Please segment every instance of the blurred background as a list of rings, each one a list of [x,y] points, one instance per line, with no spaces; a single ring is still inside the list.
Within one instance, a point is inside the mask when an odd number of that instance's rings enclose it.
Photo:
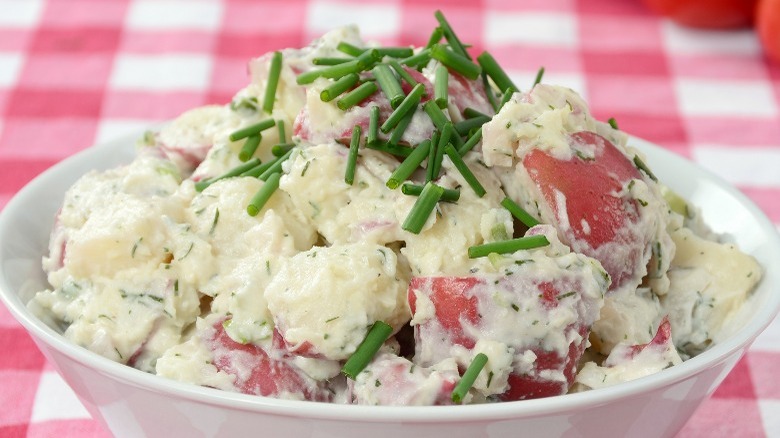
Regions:
[[[246,67],[248,59],[283,47],[300,47],[330,29],[347,24],[359,24],[366,40],[395,45],[424,45],[436,23],[432,13],[440,8],[474,55],[489,49],[519,86],[529,89],[539,68],[545,66],[544,82],[566,85],[584,95],[597,119],[615,118],[621,129],[689,158],[726,179],[752,198],[777,226],[780,219],[780,0],[762,0],[760,17],[753,17],[754,0],[339,0],[217,1],[135,0],[0,0],[0,208],[28,181],[53,164],[85,148],[126,135],[137,135],[153,124],[173,118],[184,110],[207,103],[225,103],[248,82]],[[107,434],[89,416],[4,308],[0,308],[0,436],[101,436]],[[780,387],[774,371],[780,356],[780,330],[776,322],[684,429],[680,436],[780,436]]]

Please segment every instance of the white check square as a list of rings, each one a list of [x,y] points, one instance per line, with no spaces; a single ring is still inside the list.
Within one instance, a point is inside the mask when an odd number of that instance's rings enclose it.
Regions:
[[[360,25],[361,36],[366,39],[388,37],[395,36],[400,28],[400,12],[398,7],[390,4],[380,4],[362,5],[354,3],[342,3],[335,1],[317,1],[311,3],[307,9],[306,25],[309,33],[318,35],[339,27],[353,24]]]
[[[719,175],[731,183],[737,185],[755,187],[780,187],[780,173],[777,169],[777,165],[780,161],[780,148],[774,147],[756,147],[740,146],[736,147],[720,146],[700,146],[692,148],[692,155],[696,162]]]
[[[124,54],[117,56],[109,82],[110,86],[118,90],[149,90],[158,91],[202,90],[207,87],[210,79],[212,62],[210,57],[203,55],[181,54],[149,55],[136,55]]]
[[[23,1],[17,0],[0,0],[0,27],[10,27],[15,28],[19,27],[28,28],[32,28],[39,20],[43,7],[43,0],[27,0]]]
[[[183,29],[215,30],[219,27],[223,11],[220,3],[213,1],[187,1],[165,0],[159,1],[144,0],[131,2],[126,21],[129,28],[141,30],[160,30]]]
[[[683,78],[675,80],[675,89],[682,113],[688,116],[716,116],[771,117],[777,115],[778,111],[774,98],[774,94],[771,86],[768,82],[758,81],[734,81],[703,79]]]
[[[501,12],[487,12],[485,20],[485,33],[486,44],[491,45],[520,44],[530,44],[542,46],[569,47],[575,47],[577,43],[577,28],[575,19],[572,15],[563,13],[545,12],[525,12],[521,13]]]
[[[47,371],[42,373],[36,394],[31,417],[31,422],[41,422],[60,419],[89,419],[91,416],[72,390],[56,372]]]

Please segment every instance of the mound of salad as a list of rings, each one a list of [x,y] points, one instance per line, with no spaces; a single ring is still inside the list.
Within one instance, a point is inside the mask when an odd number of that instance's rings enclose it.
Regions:
[[[381,47],[365,43],[354,26],[336,29],[303,48],[272,52],[249,61],[250,83],[228,105],[196,107],[139,140],[136,159],[127,166],[86,174],[67,191],[42,264],[52,288],[39,292],[28,305],[71,341],[110,359],[159,376],[213,388],[279,398],[368,405],[432,405],[524,400],[607,386],[653,374],[696,355],[718,341],[723,328],[750,295],[763,272],[755,260],[709,232],[694,207],[660,183],[614,120],[604,123],[593,118],[585,102],[571,89],[544,83],[541,72],[528,90],[517,86],[487,51],[473,58],[440,12],[436,12],[437,25],[425,47]]]

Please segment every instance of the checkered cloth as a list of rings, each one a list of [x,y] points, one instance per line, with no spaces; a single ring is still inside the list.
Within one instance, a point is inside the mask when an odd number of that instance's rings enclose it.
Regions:
[[[440,7],[464,41],[473,43],[475,54],[487,47],[521,86],[531,84],[539,66],[546,66],[545,82],[567,85],[582,93],[599,119],[616,118],[622,129],[688,157],[727,179],[751,197],[775,223],[780,223],[780,66],[766,61],[753,31],[711,32],[685,29],[647,13],[638,0],[445,0],[207,1],[0,0],[0,207],[40,171],[89,146],[176,116],[186,109],[208,103],[224,103],[247,82],[246,63],[249,58],[282,47],[297,47],[341,24],[360,23],[366,38],[389,44],[424,44],[435,24],[432,11]],[[108,433],[92,419],[4,307],[0,307],[0,436],[104,436]],[[685,437],[780,436],[780,385],[776,370],[780,355],[780,324],[776,322],[757,342],[722,385],[680,432]]]

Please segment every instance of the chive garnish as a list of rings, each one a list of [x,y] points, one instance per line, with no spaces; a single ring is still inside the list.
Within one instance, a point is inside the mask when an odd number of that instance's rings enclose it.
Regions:
[[[432,182],[427,182],[423,188],[416,201],[402,225],[402,229],[415,234],[419,234],[436,205],[443,195],[444,189]]]
[[[388,141],[390,144],[397,145],[400,141],[404,133],[414,117],[415,111],[409,111],[399,122],[393,130],[390,136]]]
[[[518,89],[513,82],[490,53],[485,51],[477,57],[477,60],[482,69],[493,81],[499,89],[499,90],[504,91],[510,87],[514,88],[516,90]]]
[[[251,169],[261,164],[261,160],[258,158],[253,158],[253,159],[244,164],[238,166],[217,177],[199,181],[194,184],[197,191],[200,192],[216,181],[227,178],[238,176]]]
[[[416,149],[409,147],[405,146],[401,146],[397,144],[391,144],[387,142],[379,141],[374,142],[366,144],[366,148],[384,152],[393,155],[401,157],[408,157]]]
[[[494,90],[492,85],[491,85],[487,75],[483,71],[482,78],[483,86],[489,102],[494,111],[497,112],[498,108],[498,103],[496,102]]]
[[[243,128],[233,132],[229,136],[229,141],[236,141],[250,136],[259,134],[263,131],[270,128],[275,126],[275,119],[269,118],[252,125]]]
[[[413,55],[414,51],[412,47],[383,47],[377,49],[381,57],[387,56],[393,58],[407,58]]]
[[[401,164],[395,169],[386,183],[386,186],[391,189],[396,189],[404,181],[419,167],[422,162],[428,155],[431,144],[431,140],[425,140],[417,146]]]
[[[415,196],[419,196],[424,188],[423,186],[410,183],[404,183],[401,187],[401,192],[406,195]],[[440,200],[443,201],[453,203],[458,202],[460,194],[460,189],[451,189],[443,188],[443,193]]]
[[[511,199],[508,197],[506,197],[501,201],[501,205],[525,225],[530,228],[534,226],[539,224],[539,221],[537,220]]]
[[[463,56],[441,45],[436,44],[431,49],[431,57],[441,62],[441,63],[465,77],[472,80],[476,80],[479,76],[481,72],[481,67],[477,64],[473,63],[470,59]]]
[[[405,96],[401,87],[400,83],[393,72],[392,68],[385,64],[378,64],[373,68],[372,72],[383,92],[390,102],[392,107],[395,108],[404,100]]]
[[[473,149],[476,144],[481,140],[482,134],[482,127],[480,127],[458,150],[459,156],[463,156],[472,149]]]
[[[414,79],[404,67],[396,60],[392,59],[392,60],[387,61],[387,64],[391,66],[396,72],[399,76],[402,79],[412,87],[416,86],[418,82]]]
[[[509,101],[517,90],[512,87],[508,87],[504,92],[502,96],[502,98],[498,106],[499,111]]]
[[[442,64],[435,69],[434,92],[434,98],[439,108],[444,109],[448,107],[448,82],[449,76],[447,68]]]
[[[428,154],[426,168],[426,176],[425,183],[435,180],[434,169],[435,169],[436,151],[439,146],[439,133],[436,129],[432,134],[431,141],[431,145],[429,149]]]
[[[282,169],[282,165],[291,155],[295,148],[292,148],[284,155],[271,162],[269,167],[264,172],[260,174],[257,178],[265,181],[274,173],[280,173]]]
[[[476,258],[488,256],[491,253],[502,254],[513,253],[517,251],[537,248],[549,245],[548,239],[543,235],[533,235],[509,240],[494,242],[468,247],[468,254],[469,258]]]
[[[240,176],[251,177],[256,178],[271,166],[274,164],[275,160],[273,160],[268,162],[259,164],[256,166],[241,173]]]
[[[247,208],[247,211],[250,216],[256,216],[262,209],[266,203],[278,188],[281,175],[281,172],[274,172],[267,178],[261,187],[252,198]]]
[[[351,61],[305,72],[297,76],[296,81],[299,85],[305,85],[314,82],[317,78],[321,77],[333,79],[337,79],[351,73],[357,73],[365,69],[356,58],[356,60]]]
[[[390,115],[381,126],[380,129],[382,132],[387,133],[396,126],[407,113],[416,109],[425,90],[424,84],[417,84]]]
[[[263,107],[264,112],[271,114],[274,106],[276,92],[281,71],[282,65],[282,53],[278,51],[275,51],[272,57],[269,69],[268,78],[264,94]]]
[[[453,164],[476,194],[479,198],[485,195],[486,191],[468,167],[465,162],[454,147],[449,143],[445,148],[444,152],[448,155]]]
[[[461,403],[463,399],[473,385],[476,379],[488,361],[488,357],[483,353],[478,353],[474,358],[453,390],[451,396],[452,401],[456,403]]]
[[[239,160],[242,162],[247,162],[255,153],[260,143],[262,138],[261,134],[258,134],[247,137],[239,153]]]
[[[358,47],[344,41],[338,43],[336,49],[344,53],[354,57],[358,57],[366,50]]]
[[[545,72],[545,69],[542,65],[538,71],[533,84],[532,87],[540,83],[543,77]]]
[[[444,37],[457,53],[471,61],[471,57],[465,49],[463,45],[446,19],[441,11],[437,10],[434,14],[442,31]]]
[[[272,154],[276,157],[281,157],[293,148],[295,147],[295,143],[280,143],[272,146],[271,150]]]
[[[363,371],[382,345],[391,334],[393,330],[391,326],[381,321],[376,321],[372,326],[364,339],[352,355],[348,358],[341,371],[346,376],[354,380],[359,373]]]
[[[354,60],[350,58],[332,57],[319,57],[311,60],[314,65],[325,66],[329,66],[341,64],[347,62]]]
[[[442,129],[444,125],[448,120],[446,116],[434,101],[430,100],[422,106],[437,129]]]
[[[281,119],[277,121],[278,137],[279,143],[286,143],[286,136],[284,120]]]
[[[377,62],[382,58],[378,50],[374,48],[370,48],[365,50],[361,55],[357,57],[357,61],[360,68],[360,70],[366,70],[370,68]]]
[[[340,78],[330,85],[321,91],[320,96],[321,101],[328,102],[334,99],[348,90],[358,83],[360,77],[355,73],[351,73]]]
[[[436,150],[436,155],[435,157],[433,175],[434,175],[433,179],[437,179],[440,172],[442,162],[444,153],[445,146],[449,145],[455,134],[454,128],[452,123],[448,121],[444,126],[440,135],[439,141]]]
[[[637,168],[642,171],[652,180],[656,182],[658,181],[657,178],[647,166],[641,159],[638,155],[633,158],[633,161]]]
[[[380,109],[377,105],[373,105],[370,110],[369,120],[369,124],[366,143],[369,145],[378,142],[378,130]]]
[[[480,127],[492,119],[488,116],[480,116],[476,117],[473,117],[454,124],[455,131],[462,136],[466,135],[472,130]]]
[[[360,125],[355,125],[352,134],[350,144],[346,170],[345,175],[345,180],[346,184],[351,185],[353,184],[354,180],[356,165],[359,149],[361,134],[362,134]]]
[[[440,42],[442,37],[443,37],[443,31],[441,27],[436,27],[432,32],[427,43],[425,47],[427,49]]]
[[[468,119],[478,117],[489,117],[487,118],[491,117],[471,107],[467,107],[463,112],[464,117]]]
[[[615,118],[613,117],[611,117],[608,121],[608,123],[613,129],[618,130],[619,130],[619,128]]]
[[[422,50],[416,54],[402,60],[400,62],[401,65],[406,65],[414,67],[424,66],[430,61],[431,57],[430,49],[427,48]]]
[[[378,89],[377,85],[373,82],[365,82],[351,91],[338,100],[337,103],[338,108],[345,111],[366,99],[377,91]]]

